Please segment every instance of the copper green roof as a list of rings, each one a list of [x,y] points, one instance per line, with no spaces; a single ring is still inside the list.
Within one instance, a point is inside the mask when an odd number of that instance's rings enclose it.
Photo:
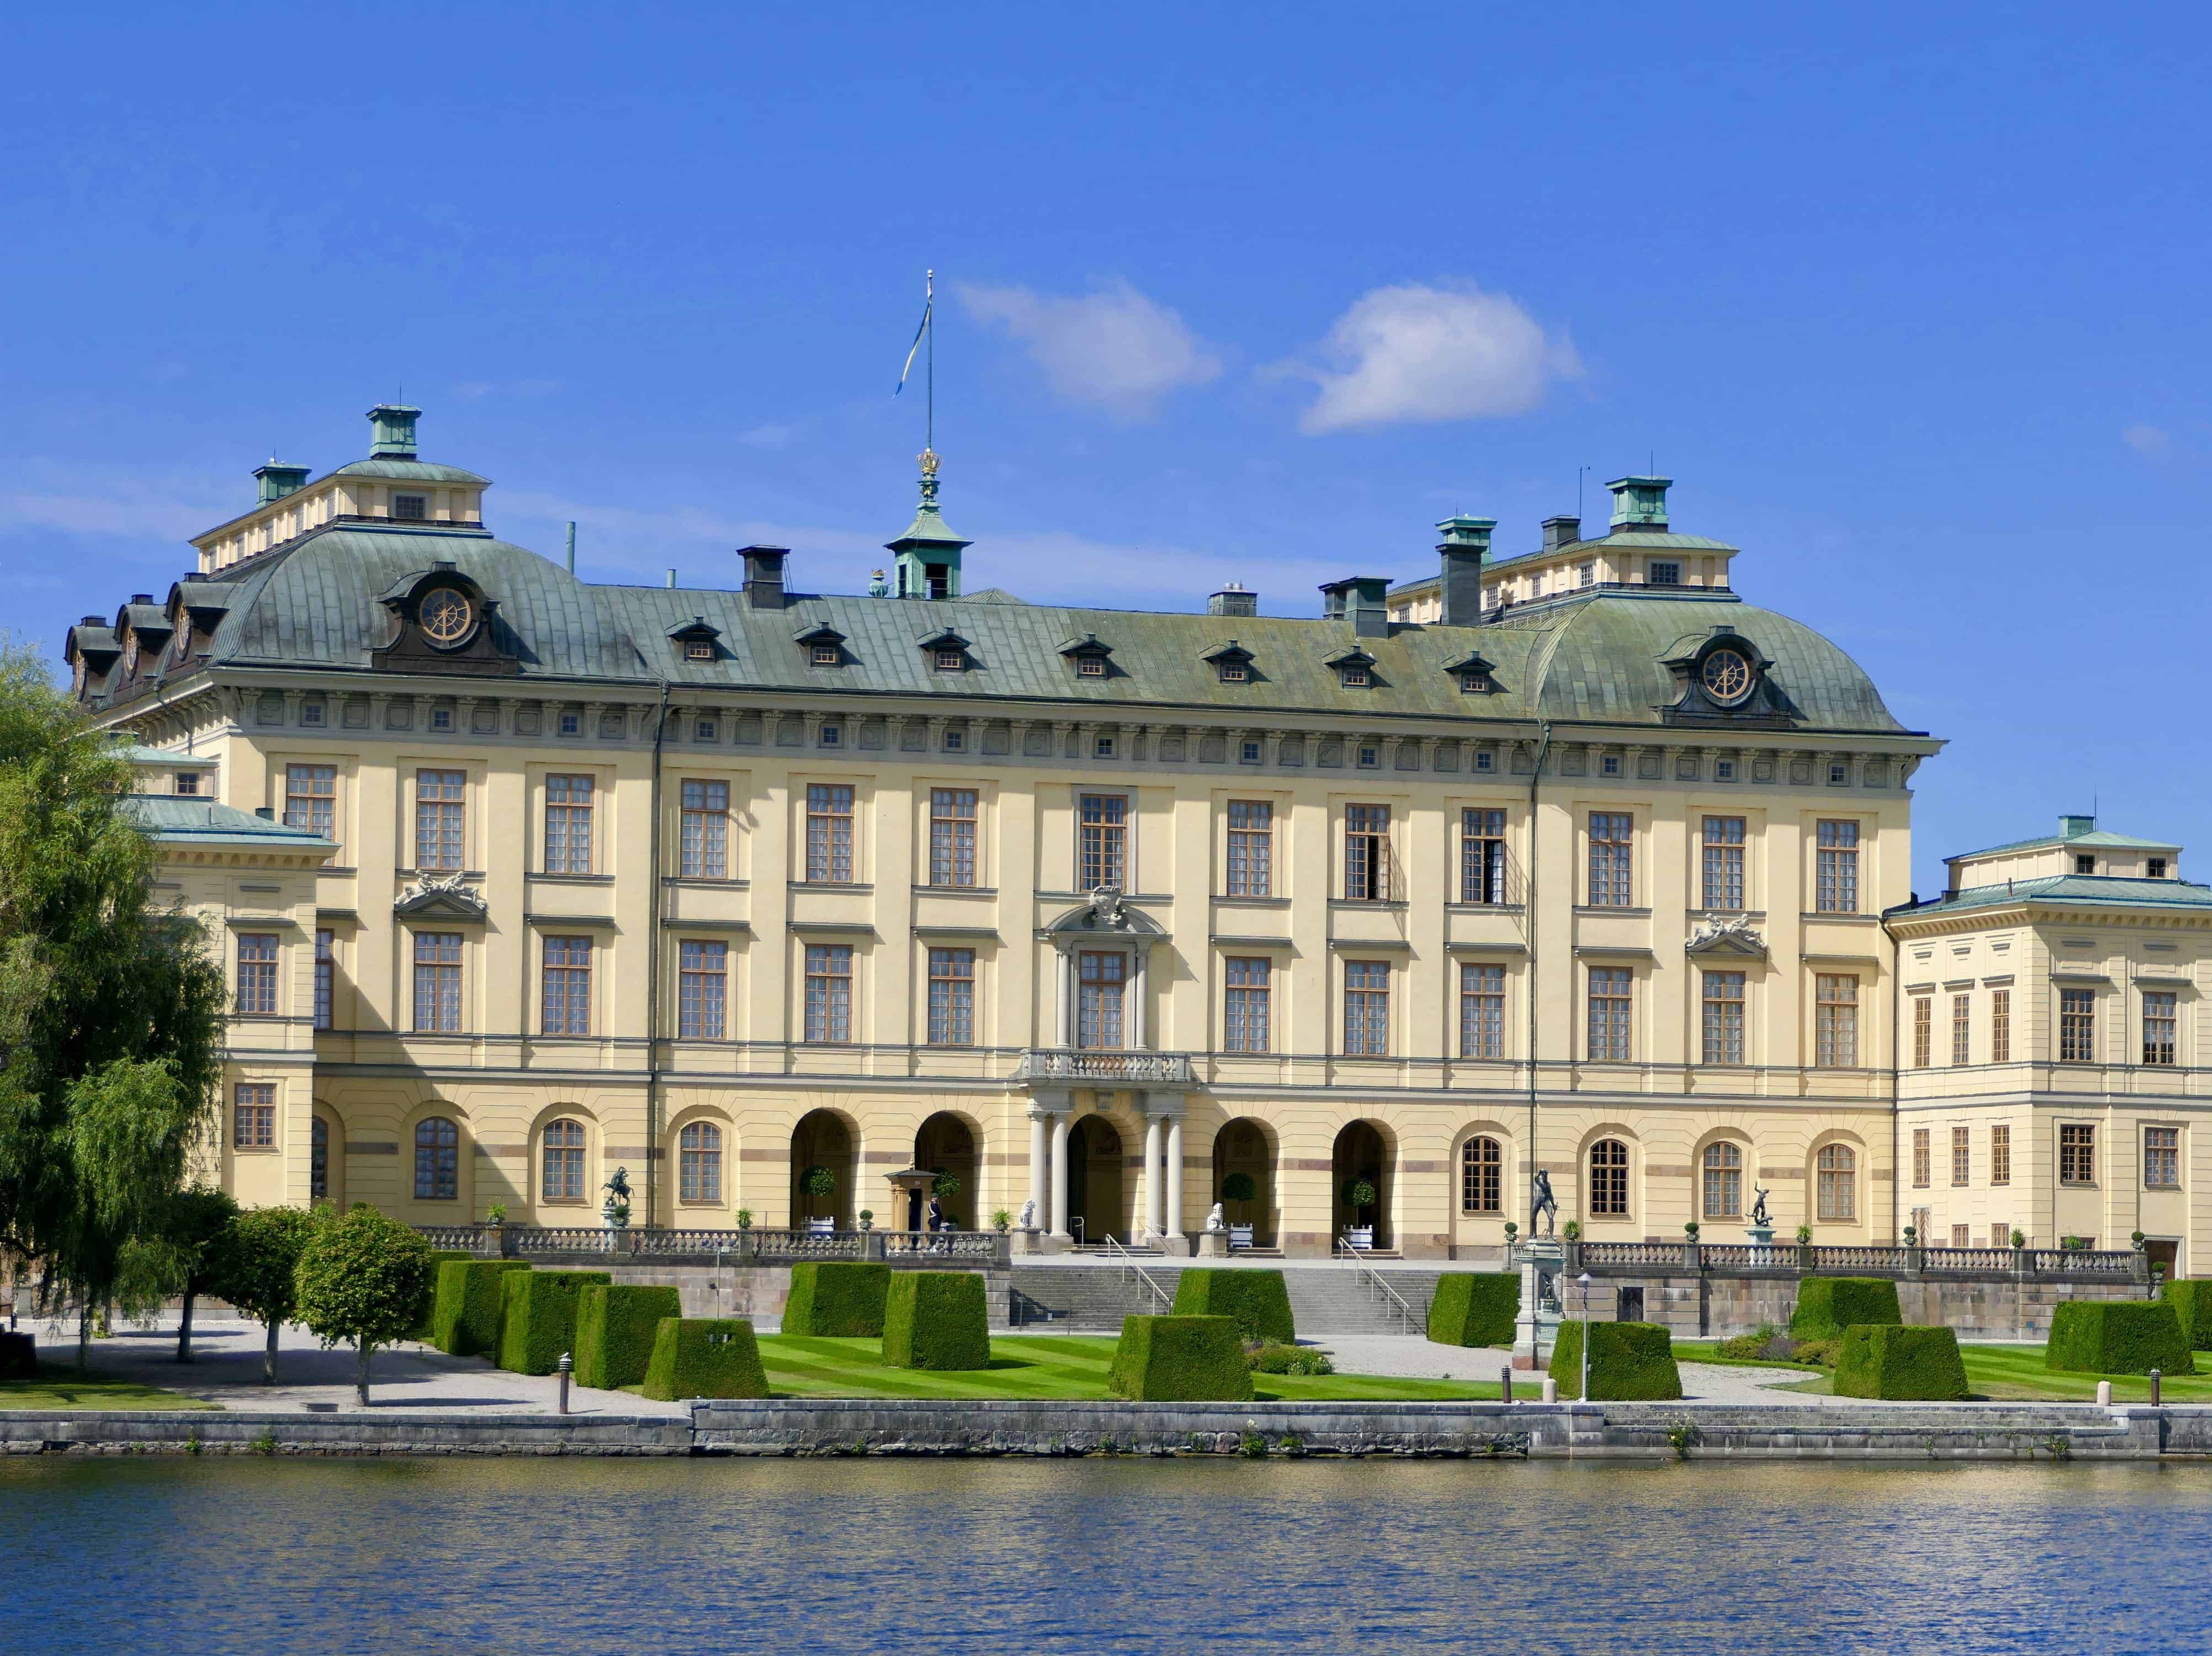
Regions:
[[[1886,912],[1893,918],[1915,919],[1946,912],[1984,908],[2019,903],[2076,907],[2137,907],[2153,910],[2196,909],[2212,910],[2212,887],[2174,879],[2143,879],[2107,877],[2067,875],[1977,886]]]
[[[337,849],[333,841],[255,813],[197,798],[133,794],[125,803],[129,813],[150,836],[161,842],[210,845],[257,846],[273,850],[315,852]]]
[[[2143,839],[2094,829],[2081,833],[2053,834],[2001,845],[1944,858],[1946,864],[1985,856],[2049,849],[2080,847],[2176,852],[2181,848],[2173,841]]]
[[[354,461],[336,469],[328,476],[364,476],[407,482],[488,485],[490,480],[466,470],[445,464],[386,458],[374,458]]]

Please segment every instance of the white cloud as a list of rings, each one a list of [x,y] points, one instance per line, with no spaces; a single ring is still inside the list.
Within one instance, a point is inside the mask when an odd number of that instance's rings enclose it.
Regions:
[[[2171,434],[2161,428],[2146,424],[2138,423],[2125,428],[2121,434],[2124,441],[2139,453],[2150,458],[2164,458],[2170,449]]]
[[[795,434],[797,428],[790,424],[766,424],[752,428],[738,434],[738,440],[749,446],[770,449],[781,449],[787,446]]]
[[[1221,373],[1221,364],[1176,313],[1121,282],[1079,297],[1042,296],[1026,287],[988,288],[960,283],[957,291],[968,311],[979,320],[1001,325],[1027,349],[1056,393],[1069,400],[1096,404],[1122,418],[1143,417],[1174,389],[1210,382]]]
[[[1328,367],[1294,362],[1274,365],[1268,375],[1311,379],[1320,388],[1319,397],[1301,417],[1301,428],[1310,434],[1409,422],[1430,422],[1514,415],[1536,406],[1552,379],[1580,376],[1581,363],[1565,333],[1549,335],[1515,300],[1468,286],[1409,284],[1374,289],[1363,295],[1336,321],[1321,350]]]
[[[142,479],[76,471],[34,462],[27,470],[43,474],[37,486],[0,492],[0,528],[40,529],[79,534],[144,537],[179,542],[250,509],[250,488],[222,489],[204,478]]]

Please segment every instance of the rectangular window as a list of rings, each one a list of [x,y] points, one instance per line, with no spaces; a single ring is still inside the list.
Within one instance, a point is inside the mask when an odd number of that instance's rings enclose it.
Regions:
[[[1389,1050],[1389,964],[1385,961],[1346,961],[1345,1052],[1349,1056],[1386,1056]]]
[[[854,790],[850,785],[813,784],[808,786],[807,800],[805,880],[810,883],[850,883],[854,879]]]
[[[1971,1064],[1971,994],[1956,992],[1952,998],[1952,1023],[1951,1062],[1954,1066],[1963,1066]]]
[[[1592,813],[1589,819],[1589,856],[1588,901],[1591,906],[1632,907],[1632,816],[1626,813]]]
[[[1707,971],[1703,973],[1703,1060],[1706,1065],[1740,1065],[1744,1063],[1744,1000],[1745,974],[1740,972]]]
[[[2062,989],[2059,1053],[2060,1062],[2091,1063],[2095,1061],[2094,1026],[2094,995],[2091,989]]]
[[[594,799],[594,779],[587,775],[551,775],[547,778],[547,801],[544,868],[548,874],[587,875],[592,871],[592,813]]]
[[[936,788],[931,793],[929,883],[932,886],[970,888],[977,885],[976,846],[978,792],[974,789]]]
[[[1679,561],[1652,561],[1649,567],[1648,584],[1655,585],[1675,586],[1681,585],[1681,569]]]
[[[547,1035],[587,1035],[590,1032],[592,940],[588,936],[546,937],[544,943],[543,1031]]]
[[[334,990],[334,935],[330,930],[317,930],[315,940],[313,1027],[319,1030],[330,1030],[332,1027]]]
[[[414,993],[413,999],[413,1028],[422,1033],[459,1033],[461,1028],[461,933],[416,933],[413,941]]]
[[[1485,1136],[1470,1140],[1462,1151],[1462,1212],[1469,1215],[1492,1214],[1502,1212],[1502,1149],[1497,1139]]]
[[[233,1146],[238,1149],[265,1149],[276,1147],[274,1083],[236,1083],[234,1093]]]
[[[1951,1135],[1951,1184],[1955,1187],[1964,1187],[1971,1183],[1971,1128],[1965,1126],[1954,1126]]]
[[[1388,901],[1390,893],[1389,842],[1390,806],[1380,804],[1350,804],[1346,809],[1346,866],[1345,896],[1350,901]]]
[[[2059,1177],[2063,1185],[2090,1186],[2095,1181],[2094,1126],[2087,1124],[2062,1124],[2059,1128]]]
[[[1972,1247],[1971,1225],[1961,1223],[1953,1225],[1951,1231],[1951,1246],[1957,1250]]]
[[[1476,1059],[1498,1059],[1504,1056],[1504,968],[1500,964],[1462,962],[1461,968],[1461,1056]]]
[[[1745,818],[1735,816],[1707,816],[1703,819],[1703,907],[1708,910],[1740,912],[1745,908],[1744,855]]]
[[[180,772],[176,774],[174,780],[174,793],[180,797],[195,797],[199,795],[201,791],[201,776],[199,773]]]
[[[240,933],[237,939],[238,958],[235,1008],[240,1015],[275,1015],[277,1010],[277,937],[273,934]]]
[[[719,880],[729,877],[729,789],[727,782],[688,779],[680,784],[680,870],[682,877]]]
[[[1914,1068],[1929,1068],[1932,1060],[1932,998],[1924,996],[1914,998],[1912,1004],[1912,1060]]]
[[[1079,798],[1079,889],[1087,892],[1106,888],[1126,889],[1127,799],[1124,796],[1085,794]]]
[[[1227,984],[1224,1048],[1231,1052],[1262,1053],[1270,1051],[1272,961],[1265,957],[1231,957],[1226,961]]]
[[[1633,978],[1630,968],[1591,968],[1589,974],[1588,1055],[1593,1060],[1626,1062],[1631,1058],[1631,1024]]]
[[[464,792],[466,775],[461,771],[424,769],[416,773],[416,864],[418,870],[458,871],[463,865]]]
[[[1816,974],[1816,1066],[1823,1068],[1853,1068],[1858,1065],[1858,978],[1854,974]]]
[[[284,820],[287,827],[306,830],[326,839],[334,839],[335,766],[295,764],[286,767]]]
[[[1095,1050],[1117,1050],[1123,1046],[1124,1008],[1128,957],[1121,952],[1083,952],[1079,959],[1078,1046]]]
[[[1854,1152],[1847,1146],[1830,1143],[1820,1149],[1816,1156],[1816,1218],[1821,1222],[1851,1222],[1856,1216],[1856,1166]]]
[[[2143,996],[2143,1041],[2142,1063],[2148,1065],[2172,1065],[2176,1063],[2178,993],[2172,992],[2147,992]]]
[[[1999,1125],[1990,1128],[1990,1183],[1994,1187],[2009,1185],[2010,1157],[2009,1125]]]
[[[974,1018],[975,951],[970,949],[931,949],[928,956],[928,1041],[933,1046],[967,1046],[975,1044]]]
[[[727,978],[727,944],[722,942],[684,940],[679,943],[679,968],[678,1036],[689,1040],[721,1040],[725,1036]]]
[[[1462,810],[1462,902],[1474,904],[1500,904],[1505,902],[1506,841],[1504,836],[1505,812],[1498,809],[1468,808]]]
[[[846,1043],[852,1040],[852,948],[848,945],[807,945],[805,951],[805,1040],[815,1043]]]
[[[2008,988],[2000,987],[1991,990],[1990,1016],[1990,1062],[1996,1065],[2008,1062],[2010,1023],[2009,1010],[2010,992]]]
[[[1820,821],[1817,828],[1816,908],[1819,913],[1854,914],[1859,912],[1859,869],[1858,865],[1860,825],[1856,821]]]
[[[2179,1189],[2179,1128],[2154,1126],[2144,1128],[2144,1185],[2148,1189]]]
[[[1930,1183],[1931,1168],[1930,1129],[1917,1128],[1912,1132],[1912,1183],[1914,1188],[1927,1188]]]
[[[1273,804],[1267,801],[1231,801],[1228,805],[1227,895],[1265,898],[1272,895]]]
[[[685,1125],[679,1136],[679,1200],[687,1203],[718,1204],[721,1199],[721,1130],[709,1123],[696,1122]]]
[[[426,520],[428,516],[428,498],[421,494],[395,493],[392,496],[392,517],[397,520],[415,521]]]

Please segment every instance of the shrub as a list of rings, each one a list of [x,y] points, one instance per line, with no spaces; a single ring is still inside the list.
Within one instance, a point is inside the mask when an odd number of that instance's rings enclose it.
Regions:
[[[645,1380],[662,1319],[682,1318],[680,1295],[675,1287],[616,1284],[602,1287],[595,1284],[584,1287],[578,1296],[573,1373],[579,1386],[612,1390]]]
[[[1452,1272],[1440,1276],[1428,1311],[1427,1338],[1431,1342],[1463,1347],[1507,1345],[1512,1344],[1520,1302],[1520,1277],[1516,1272],[1486,1273]]]
[[[1579,1395],[1584,1328],[1588,1328],[1589,1346],[1589,1398],[1594,1400],[1655,1400],[1680,1398],[1682,1395],[1678,1367],[1671,1350],[1671,1338],[1665,1327],[1646,1323],[1584,1323],[1576,1320],[1561,1322],[1549,1368],[1562,1398]]]
[[[1839,1336],[1812,1340],[1794,1340],[1791,1344],[1790,1360],[1800,1363],[1830,1368],[1835,1368],[1839,1361],[1842,1340]]]
[[[1884,1325],[1855,1325],[1844,1329],[1832,1383],[1835,1395],[1893,1400],[1956,1401],[1967,1397],[1966,1379],[1954,1331],[1948,1326],[1911,1326]]]
[[[745,1319],[690,1319],[668,1316],[659,1323],[642,1391],[646,1398],[664,1402],[690,1398],[764,1398],[769,1394],[751,1320]]]
[[[781,1324],[783,1335],[878,1338],[884,1332],[885,1306],[892,1274],[889,1266],[882,1264],[807,1261],[793,1265],[791,1287]]]
[[[882,1353],[886,1367],[936,1370],[969,1370],[988,1368],[990,1357],[986,1282],[979,1271],[901,1271],[893,1276],[885,1301]]]
[[[498,1367],[517,1374],[544,1375],[553,1373],[561,1355],[573,1351],[578,1295],[585,1286],[610,1284],[612,1277],[605,1271],[532,1271],[511,1273],[503,1283],[504,1301],[498,1349]]]
[[[475,1256],[466,1250],[433,1250],[434,1271],[431,1283],[426,1294],[416,1325],[407,1338],[423,1343],[433,1343],[434,1338],[438,1275],[445,1264],[451,1261],[472,1259]]]
[[[1255,1396],[1237,1320],[1226,1315],[1127,1316],[1109,1371],[1108,1390],[1111,1396],[1140,1401],[1250,1400]]]
[[[1217,1269],[1190,1268],[1182,1272],[1171,1310],[1176,1316],[1226,1316],[1236,1319],[1243,1339],[1296,1344],[1295,1323],[1283,1274],[1279,1270],[1227,1268]]]
[[[527,1262],[514,1260],[470,1260],[442,1262],[437,1269],[434,1302],[432,1344],[448,1355],[496,1356],[504,1309],[504,1278],[507,1272],[529,1271]]]
[[[2047,1369],[2112,1374],[2144,1374],[2154,1367],[2167,1375],[2196,1373],[2191,1345],[2173,1305],[2165,1301],[2067,1301],[2055,1306],[2046,1355]]]
[[[1304,1375],[1323,1375],[1335,1373],[1333,1362],[1328,1354],[1317,1349],[1267,1342],[1248,1344],[1244,1350],[1247,1366],[1251,1372],[1274,1374]]]
[[[2189,1345],[2195,1350],[2212,1350],[2212,1279],[2169,1279],[2162,1287],[2160,1299],[2173,1307]]]
[[[1802,1338],[1816,1339],[1839,1338],[1844,1328],[1859,1325],[1903,1325],[1895,1283],[1881,1278],[1809,1277],[1802,1281],[1790,1324],[1790,1333]]]

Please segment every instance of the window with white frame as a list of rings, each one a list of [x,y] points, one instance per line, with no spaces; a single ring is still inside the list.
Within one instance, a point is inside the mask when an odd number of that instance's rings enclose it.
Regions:
[[[1389,964],[1383,961],[1347,961],[1345,964],[1345,1054],[1351,1056],[1387,1056],[1389,1049]]]
[[[425,769],[416,772],[416,866],[418,870],[454,871],[463,868],[465,773],[458,770]]]
[[[931,794],[929,835],[929,883],[933,887],[971,888],[977,884],[978,791],[971,788],[933,788]]]
[[[2142,1063],[2147,1065],[2173,1065],[2177,1059],[2178,992],[2155,990],[2142,995]]]
[[[1952,1025],[1951,1062],[1954,1066],[1965,1066],[1971,1063],[1972,997],[1969,992],[1958,992],[1952,996]]]
[[[588,775],[548,775],[544,868],[547,874],[587,875],[592,871],[594,779]]]
[[[811,1043],[847,1043],[852,1040],[852,1004],[853,949],[847,944],[809,944],[805,950],[805,1040]]]
[[[1851,1068],[1858,1066],[1858,999],[1859,980],[1855,974],[1820,974],[1816,975],[1816,1018],[1815,1065],[1821,1068]]]
[[[1272,895],[1273,802],[1232,800],[1228,803],[1226,895],[1267,898]]]
[[[1746,821],[1742,816],[1704,816],[1702,830],[1702,904],[1706,910],[1739,912],[1745,908],[1745,862]]]
[[[1086,793],[1079,797],[1078,889],[1088,892],[1107,888],[1127,889],[1127,798],[1121,795]]]
[[[1226,988],[1225,1001],[1224,1050],[1231,1052],[1265,1053],[1270,1050],[1271,1033],[1272,960],[1263,957],[1229,957],[1225,962]]]
[[[325,839],[334,839],[335,766],[293,763],[286,767],[283,820],[287,827],[308,831]]]
[[[1462,889],[1459,900],[1463,903],[1492,905],[1507,902],[1505,814],[1501,808],[1464,808],[1462,816]]]
[[[1628,813],[1593,812],[1589,816],[1589,904],[1600,907],[1632,907],[1633,895],[1632,867],[1633,817]]]
[[[1461,1034],[1461,1056],[1475,1059],[1497,1059],[1504,1057],[1504,969],[1502,964],[1464,961],[1460,966]]]
[[[1824,913],[1853,914],[1859,912],[1859,859],[1860,823],[1852,820],[1822,820],[1817,825],[1816,911]]]
[[[1971,1127],[1965,1125],[1953,1126],[1951,1137],[1951,1185],[1954,1187],[1966,1187],[1971,1184]]]
[[[277,981],[278,940],[274,933],[240,933],[237,939],[236,1011],[242,1016],[274,1016],[278,1010]]]
[[[928,952],[928,1043],[936,1046],[965,1046],[975,1045],[975,956],[974,949],[966,948],[932,948]]]
[[[723,941],[688,939],[679,942],[678,1037],[688,1040],[722,1040],[726,1033],[728,945]]]
[[[2092,1063],[2095,1061],[2095,1004],[2094,991],[2087,988],[2062,988],[2060,997],[2059,1062]]]
[[[1587,1052],[1591,1060],[1623,1062],[1630,1060],[1633,985],[1632,969],[1626,968],[1591,967],[1588,974]]]
[[[850,785],[811,784],[807,790],[805,834],[805,881],[818,883],[851,883],[854,880],[854,790]]]
[[[684,779],[680,788],[679,864],[681,877],[719,880],[729,877],[729,785],[724,780]]]
[[[1390,806],[1385,804],[1350,804],[1346,807],[1345,882],[1344,895],[1348,901],[1387,901],[1390,895],[1389,862]]]

